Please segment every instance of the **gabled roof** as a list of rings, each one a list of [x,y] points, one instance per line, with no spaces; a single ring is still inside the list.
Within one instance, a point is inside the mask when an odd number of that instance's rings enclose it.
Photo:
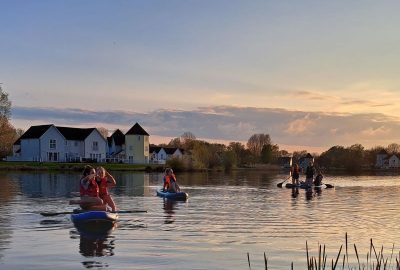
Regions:
[[[165,152],[169,155],[171,155],[175,153],[175,151],[179,148],[164,148]]]
[[[86,139],[95,129],[96,128],[79,128],[61,127],[56,127],[65,138],[65,139],[69,140],[73,140],[82,141]]]
[[[128,135],[144,135],[149,136],[149,134],[137,123],[125,134]]]
[[[18,139],[37,139],[41,137],[52,125],[40,125],[36,126],[32,126]]]
[[[149,152],[152,153],[154,152],[159,153],[159,151],[164,147],[154,146],[150,146],[149,148]]]
[[[125,135],[123,134],[121,130],[117,129],[111,136],[111,137],[109,138],[114,139],[115,144],[119,146],[123,145],[124,143],[125,145]]]

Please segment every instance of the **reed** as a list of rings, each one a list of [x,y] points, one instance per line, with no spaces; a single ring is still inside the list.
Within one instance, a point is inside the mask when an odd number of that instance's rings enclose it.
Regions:
[[[342,258],[341,262],[338,266],[338,263],[342,253],[343,245],[341,245],[337,254],[335,257],[330,259],[331,263],[331,270],[371,270],[400,270],[400,251],[396,256],[394,250],[394,243],[391,249],[390,257],[385,257],[384,252],[384,248],[382,245],[378,252],[373,243],[372,237],[370,241],[369,251],[366,255],[366,261],[363,262],[358,251],[356,244],[353,245],[356,262],[350,262],[354,260],[349,259],[349,245],[347,233],[345,235],[345,253]],[[307,270],[326,270],[330,268],[327,266],[328,256],[326,253],[326,246],[324,245],[318,244],[317,256],[312,256],[309,249],[307,240],[306,243],[306,252]],[[264,260],[265,270],[268,270],[268,259],[264,251]],[[251,270],[250,254],[247,252],[248,265],[250,270]],[[290,265],[291,270],[295,269],[293,261]]]

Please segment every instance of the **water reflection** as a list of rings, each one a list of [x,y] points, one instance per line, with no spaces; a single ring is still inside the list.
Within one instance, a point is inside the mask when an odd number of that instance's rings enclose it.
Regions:
[[[292,188],[292,196],[293,198],[297,198],[299,194],[299,188],[295,187],[297,188]]]
[[[19,190],[18,187],[12,179],[11,177],[1,174],[0,177],[1,188],[0,189],[0,228],[1,226],[0,235],[0,261],[3,257],[3,251],[8,248],[11,242],[12,232],[12,227],[11,227],[13,220],[12,216],[10,213],[9,208],[11,208],[12,201],[14,200],[17,195]]]
[[[8,176],[17,180],[18,186],[23,194],[27,197],[31,198],[54,197],[70,197],[76,195],[79,190],[79,181],[80,173],[68,173],[64,174],[56,173],[43,173],[28,172],[24,173],[12,173]],[[150,196],[149,185],[149,174],[139,173],[113,172],[112,174],[116,179],[117,183],[116,187],[110,190],[113,193],[118,195],[135,196]]]
[[[141,173],[136,173],[116,172],[112,173],[116,180],[117,184],[113,191],[113,193],[117,195],[138,196],[147,196],[154,195],[150,192],[149,185],[150,178],[149,174]]]
[[[71,192],[79,191],[79,174],[70,174],[48,173],[36,173],[28,172],[26,173],[20,173],[10,174],[11,177],[18,179],[18,183],[21,190],[24,195],[31,198],[50,197],[58,197],[63,196],[67,197],[70,196]]]
[[[174,209],[177,203],[177,201],[171,200],[164,198],[163,199],[163,208],[165,215],[165,219],[164,223],[166,224],[170,224],[174,223],[175,219],[174,214],[175,216],[175,212]]]
[[[116,223],[112,224],[109,224],[105,227],[100,226],[92,227],[88,227],[83,225],[75,226],[76,230],[72,230],[70,233],[72,239],[79,237],[79,253],[83,256],[87,258],[103,257],[108,256],[113,256],[114,254],[115,245],[114,238],[111,233],[116,227]],[[108,267],[108,264],[106,263],[94,260],[86,260],[81,263],[86,268],[98,268],[102,269]]]
[[[291,195],[293,199],[298,198],[299,194],[300,194],[300,190],[304,190],[305,194],[305,199],[308,201],[312,200],[316,197],[318,197],[322,195],[322,188],[314,188],[300,189],[297,187],[295,188],[291,188]]]

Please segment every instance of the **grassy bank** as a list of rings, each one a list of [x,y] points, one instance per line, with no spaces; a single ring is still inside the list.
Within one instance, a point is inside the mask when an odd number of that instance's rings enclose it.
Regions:
[[[128,164],[106,163],[70,163],[36,162],[0,162],[0,171],[11,171],[15,170],[19,171],[23,170],[30,171],[82,171],[85,165],[92,165],[93,167],[102,166],[107,170],[116,171],[161,171],[164,169],[162,165],[144,164]]]

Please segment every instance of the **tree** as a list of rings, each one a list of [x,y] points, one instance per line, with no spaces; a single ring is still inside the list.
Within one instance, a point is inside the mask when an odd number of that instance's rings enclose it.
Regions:
[[[386,151],[389,152],[387,153],[391,155],[400,153],[400,145],[396,143],[392,143],[388,145],[386,149]]]
[[[10,119],[11,115],[11,102],[8,98],[8,93],[4,92],[1,86],[0,87],[0,118],[5,118],[8,120]]]
[[[260,157],[261,153],[262,150],[265,145],[270,145],[271,143],[270,135],[268,134],[254,134],[249,138],[247,143],[247,147],[254,156],[255,154],[255,157]]]
[[[0,85],[0,158],[3,158],[12,153],[12,148],[13,144],[17,138],[17,133],[15,129],[11,124],[9,120],[11,116],[11,101],[9,101],[7,93],[3,91]]]
[[[230,142],[228,146],[228,151],[230,151],[234,154],[234,158],[236,161],[237,165],[241,166],[245,164],[247,162],[245,161],[248,154],[245,147],[242,143],[238,142]]]
[[[194,134],[190,132],[184,132],[180,137],[180,141],[184,149],[189,150],[193,149],[194,145],[194,143],[196,140],[196,138]]]
[[[177,138],[171,139],[171,140],[168,144],[169,147],[182,148],[182,144],[180,139],[179,137]]]
[[[12,152],[13,143],[18,139],[16,130],[15,129],[5,117],[0,117],[0,159],[6,157],[6,156],[11,154]]]
[[[264,145],[261,152],[261,162],[266,163],[273,163],[278,158],[279,154],[279,149],[278,145],[267,144],[269,145]]]
[[[97,129],[104,138],[107,139],[109,133],[108,129],[107,129],[103,127],[97,127]]]

